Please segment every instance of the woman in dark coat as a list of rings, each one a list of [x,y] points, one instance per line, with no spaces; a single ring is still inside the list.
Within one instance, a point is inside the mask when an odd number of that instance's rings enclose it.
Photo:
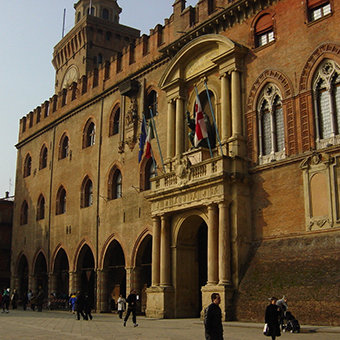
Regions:
[[[270,303],[271,304],[266,307],[265,316],[265,323],[267,323],[269,327],[269,336],[271,336],[273,340],[275,340],[276,336],[280,336],[281,335],[280,330],[279,320],[280,314],[280,308],[276,305],[277,299],[278,298],[273,297],[271,298],[270,299]]]

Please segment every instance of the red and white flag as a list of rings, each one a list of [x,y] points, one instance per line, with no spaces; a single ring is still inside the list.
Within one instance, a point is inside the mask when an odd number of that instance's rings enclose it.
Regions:
[[[152,134],[151,121],[149,124],[147,137],[146,140],[146,149],[145,156],[146,158],[150,158],[152,157],[151,148],[151,142]]]
[[[203,139],[208,137],[208,135],[205,123],[201,105],[199,100],[197,97],[195,105],[195,134],[194,143],[195,147],[197,147],[200,141]]]

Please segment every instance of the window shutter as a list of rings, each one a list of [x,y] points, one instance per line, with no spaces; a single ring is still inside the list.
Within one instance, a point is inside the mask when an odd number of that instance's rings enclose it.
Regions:
[[[273,25],[272,20],[272,18],[270,14],[266,14],[262,16],[261,16],[257,22],[255,28],[255,32],[256,34],[260,34],[265,32],[271,30]]]
[[[325,4],[329,3],[329,0],[308,0],[308,7],[309,9],[313,9],[322,5]]]

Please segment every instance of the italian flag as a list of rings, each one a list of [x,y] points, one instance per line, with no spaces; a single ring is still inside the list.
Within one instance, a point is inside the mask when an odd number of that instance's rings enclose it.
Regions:
[[[146,140],[146,149],[145,156],[146,158],[150,158],[152,157],[151,146],[152,132],[151,121],[150,121],[148,129],[148,132]]]
[[[195,132],[194,143],[195,147],[197,147],[201,140],[208,137],[207,131],[205,123],[201,105],[199,99],[199,98],[196,99],[195,110]]]

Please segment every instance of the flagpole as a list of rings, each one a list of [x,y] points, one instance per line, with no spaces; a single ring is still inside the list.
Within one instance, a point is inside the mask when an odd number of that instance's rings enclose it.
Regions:
[[[213,158],[213,156],[210,142],[209,138],[209,134],[207,138],[206,137],[208,144],[211,158]],[[195,90],[198,103],[200,101],[197,88],[196,85],[194,86]]]
[[[158,135],[156,128],[156,127],[153,114],[152,112],[152,108],[150,107],[149,107],[151,118],[153,126],[156,136],[156,138],[160,154],[162,164],[164,173],[166,173],[166,172],[163,159],[162,152],[160,146]]]
[[[157,177],[157,167],[155,162],[155,158],[154,157],[152,147],[151,150],[151,154],[155,170],[155,173]],[[145,126],[147,126],[145,117],[144,112],[142,113]],[[147,132],[147,136],[149,132],[149,129],[152,127],[148,126]]]
[[[219,144],[222,156],[223,156],[223,151],[219,134],[217,127],[216,121],[215,118],[214,112],[211,101],[207,85],[205,79],[204,82],[206,90],[209,103],[212,115],[215,128]]]
[[[92,15],[92,0],[90,0],[89,14],[90,15]]]

